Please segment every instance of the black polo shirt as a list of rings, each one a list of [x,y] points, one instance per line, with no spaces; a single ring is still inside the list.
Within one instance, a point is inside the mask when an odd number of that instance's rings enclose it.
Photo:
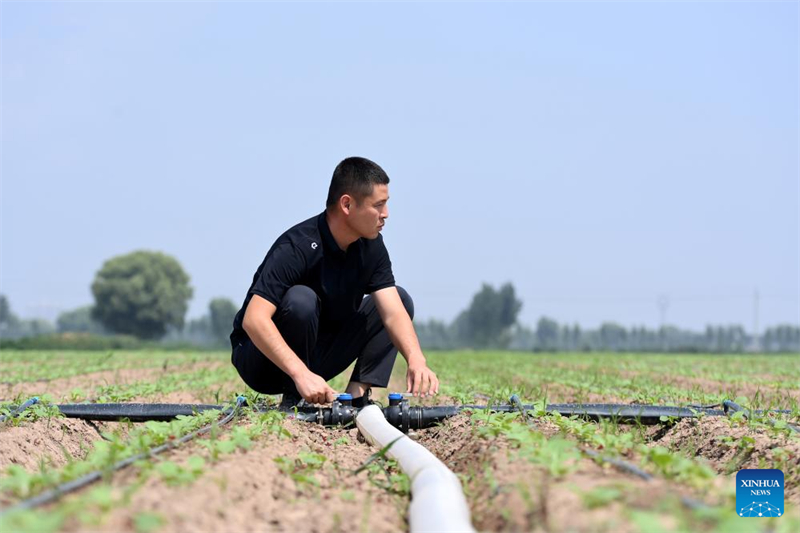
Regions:
[[[360,306],[364,295],[395,285],[389,256],[381,234],[374,240],[361,238],[351,244],[346,251],[340,249],[333,236],[324,212],[289,229],[277,239],[256,271],[242,307],[235,317],[231,340],[234,347],[247,335],[242,326],[244,315],[253,294],[258,294],[278,307],[289,288],[295,285],[304,285],[312,288],[321,300],[319,336],[325,337],[335,332]]]

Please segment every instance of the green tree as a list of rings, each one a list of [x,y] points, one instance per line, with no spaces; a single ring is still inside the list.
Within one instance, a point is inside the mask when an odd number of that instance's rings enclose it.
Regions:
[[[0,325],[4,324],[8,324],[11,320],[13,316],[11,312],[10,305],[6,296],[0,293]]]
[[[137,251],[107,260],[97,274],[91,288],[95,299],[91,316],[109,330],[118,333],[131,334],[143,339],[156,339],[162,337],[169,327],[182,328],[189,301],[193,293],[189,283],[189,277],[175,258],[159,252]]]
[[[622,326],[612,322],[604,322],[601,326],[599,331],[602,348],[606,350],[619,351],[624,349],[627,338],[627,330]]]
[[[17,339],[23,337],[27,337],[50,334],[55,332],[55,328],[53,324],[46,320],[37,318],[31,319],[21,319],[12,312],[10,305],[5,295],[0,295],[0,338],[7,339]]]
[[[48,320],[37,318],[25,320],[20,322],[24,336],[35,336],[52,334],[56,332],[55,326]]]
[[[20,319],[12,312],[10,304],[6,296],[1,294],[0,295],[0,337],[7,338],[13,338],[21,336],[20,329]]]
[[[230,299],[224,298],[214,298],[209,304],[209,310],[210,328],[212,333],[216,340],[224,342],[230,335],[233,329],[233,320],[238,310],[236,306]]]
[[[554,350],[557,348],[559,332],[559,325],[557,321],[543,316],[538,321],[536,330],[537,348],[544,350]]]
[[[428,349],[450,349],[458,347],[453,341],[450,327],[444,322],[433,318],[426,322],[417,320],[414,325],[421,346]]]
[[[511,283],[504,284],[498,291],[489,285],[484,283],[480,291],[474,295],[470,307],[457,318],[455,324],[460,338],[468,341],[469,345],[478,348],[498,347],[502,348],[506,347],[510,341],[510,328],[516,323],[518,314],[522,306],[522,302],[516,298],[515,291]]]
[[[578,350],[582,348],[583,333],[579,325],[575,323],[571,331],[571,343],[570,350]]]
[[[59,332],[82,332],[98,334],[104,333],[104,327],[92,318],[92,306],[84,306],[73,310],[60,313],[56,321]]]

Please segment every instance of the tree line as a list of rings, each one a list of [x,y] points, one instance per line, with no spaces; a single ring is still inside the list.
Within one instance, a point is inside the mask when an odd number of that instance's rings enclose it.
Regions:
[[[188,275],[176,259],[160,252],[137,251],[108,259],[96,274],[92,284],[93,304],[61,313],[54,324],[40,319],[22,320],[14,314],[6,297],[0,294],[0,340],[63,334],[78,334],[97,337],[124,336],[146,341],[226,347],[238,307],[228,298],[215,298],[209,302],[207,314],[186,323],[185,317],[193,292]],[[422,347],[430,349],[507,349],[529,351],[696,352],[713,352],[726,353],[750,351],[777,352],[800,352],[800,326],[787,324],[769,328],[756,339],[740,325],[709,325],[702,333],[669,326],[652,329],[642,326],[628,328],[613,322],[606,322],[596,329],[583,329],[577,324],[560,324],[552,318],[541,317],[534,328],[519,323],[518,316],[523,304],[510,282],[495,288],[485,282],[473,296],[470,304],[450,324],[440,320],[416,321],[415,326]]]
[[[514,287],[509,283],[496,289],[485,283],[475,295],[469,306],[450,323],[434,319],[424,322],[416,321],[415,327],[422,346],[431,349],[495,348],[528,351],[542,351],[677,352],[732,353],[750,351],[773,352],[800,352],[800,327],[788,324],[768,328],[756,339],[740,325],[708,325],[702,333],[667,325],[656,329],[639,326],[628,328],[613,322],[606,322],[596,329],[583,329],[577,324],[560,324],[550,317],[541,317],[534,328],[519,323],[517,317],[523,303],[516,297]]]

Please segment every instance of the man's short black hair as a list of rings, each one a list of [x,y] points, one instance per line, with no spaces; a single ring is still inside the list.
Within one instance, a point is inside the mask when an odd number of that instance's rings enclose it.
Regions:
[[[326,203],[326,208],[330,208],[338,202],[342,195],[348,194],[354,197],[358,203],[371,194],[374,185],[384,185],[389,183],[389,178],[385,171],[377,164],[365,158],[359,157],[348,157],[339,163],[334,171],[331,182]]]

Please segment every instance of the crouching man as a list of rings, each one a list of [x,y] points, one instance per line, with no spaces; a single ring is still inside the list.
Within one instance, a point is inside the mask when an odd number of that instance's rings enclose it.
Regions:
[[[345,392],[352,394],[354,407],[368,405],[371,387],[387,387],[398,350],[408,360],[407,391],[419,395],[437,394],[439,385],[437,377],[428,367],[411,322],[414,310],[412,299],[404,289],[395,285],[389,256],[380,233],[388,217],[388,177],[381,167],[366,158],[352,157],[342,161],[334,170],[324,212],[290,228],[277,239],[256,271],[242,307],[235,317],[231,336],[232,362],[246,384],[256,391],[267,394],[283,394],[282,407],[293,407],[303,398],[310,403],[329,403],[338,395],[327,383],[355,361],[355,367]]]

